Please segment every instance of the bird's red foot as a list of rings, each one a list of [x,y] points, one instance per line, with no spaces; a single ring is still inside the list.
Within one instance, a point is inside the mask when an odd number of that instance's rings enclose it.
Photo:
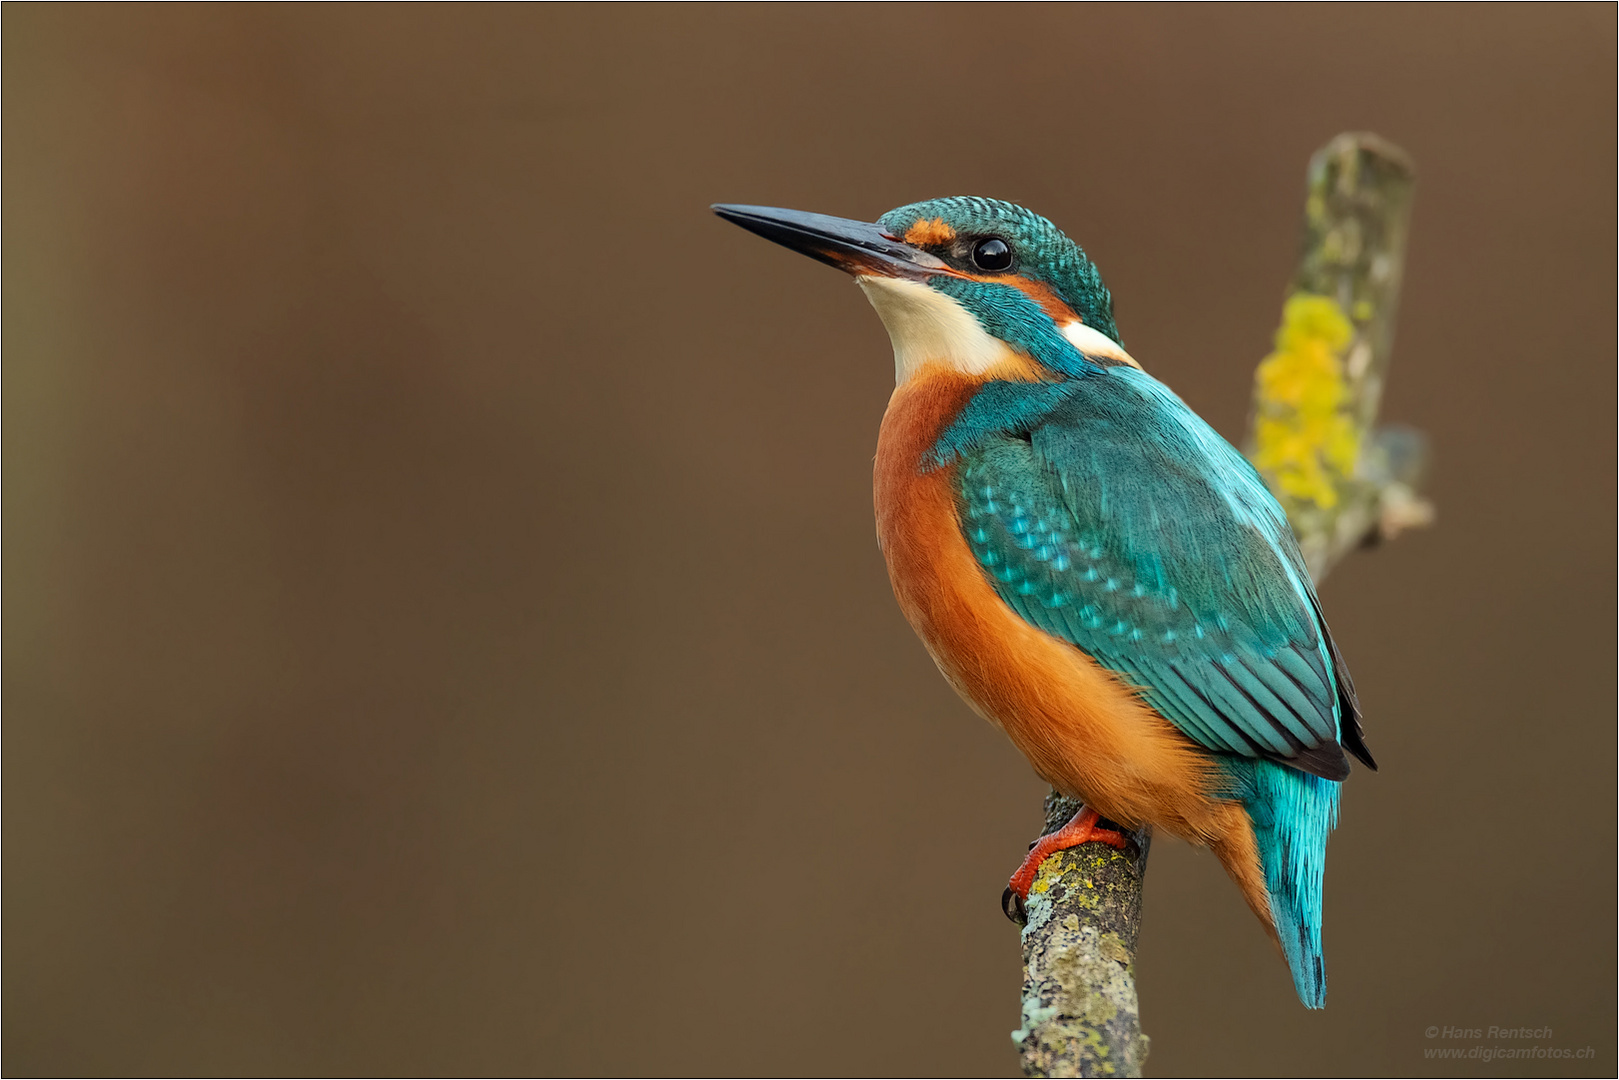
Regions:
[[[1075,847],[1088,842],[1101,842],[1124,851],[1128,842],[1125,836],[1116,831],[1096,828],[1101,816],[1089,807],[1083,807],[1067,824],[1057,831],[1042,837],[1033,844],[1023,862],[1010,879],[1008,892],[1016,896],[1020,909],[1036,879],[1040,864],[1053,853]]]

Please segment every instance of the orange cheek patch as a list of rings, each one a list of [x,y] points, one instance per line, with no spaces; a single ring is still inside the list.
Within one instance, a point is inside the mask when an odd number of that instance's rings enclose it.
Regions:
[[[1005,280],[1028,296],[1044,310],[1058,326],[1075,321],[1082,321],[1077,313],[1048,286],[1043,283],[1020,277]]]
[[[903,237],[906,242],[917,247],[926,247],[951,243],[956,237],[956,231],[941,218],[935,218],[931,220],[920,219],[908,228]]]
[[[953,276],[975,281],[1011,286],[1022,292],[1037,304],[1059,326],[1072,322],[1083,322],[1082,318],[1049,286],[1039,281],[1016,275],[977,274],[951,271]]]

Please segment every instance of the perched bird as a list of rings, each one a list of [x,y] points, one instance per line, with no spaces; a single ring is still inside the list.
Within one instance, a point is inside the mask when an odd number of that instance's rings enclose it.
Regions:
[[[1004,730],[1041,777],[1085,806],[1068,825],[1034,845],[1009,888],[1025,899],[1041,861],[1054,851],[1091,841],[1125,844],[1100,822],[1157,827],[1213,850],[1286,956],[1299,998],[1314,1009],[1325,1001],[1321,927],[1323,862],[1351,755],[1375,770],[1360,727],[1356,696],[1283,511],[1249,462],[1124,350],[1103,279],[1081,248],[1043,217],[1011,203],[976,197],[948,197],[901,206],[872,223],[743,204],[713,207],[725,220],[851,273],[886,325],[893,344],[897,385],[881,424],[875,466],[877,532],[899,605],[949,682],[976,711]]]

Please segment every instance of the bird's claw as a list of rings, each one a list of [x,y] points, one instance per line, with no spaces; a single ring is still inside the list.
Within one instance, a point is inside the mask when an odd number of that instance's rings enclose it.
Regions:
[[[1003,891],[1002,902],[1002,908],[1003,912],[1009,920],[1020,926],[1027,925],[1027,912],[1024,899],[1010,885]]]

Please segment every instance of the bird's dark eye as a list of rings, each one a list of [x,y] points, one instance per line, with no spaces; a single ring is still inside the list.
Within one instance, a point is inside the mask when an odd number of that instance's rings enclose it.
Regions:
[[[989,272],[1002,272],[1010,268],[1012,261],[1012,253],[1008,243],[998,238],[987,238],[976,243],[972,250],[972,261],[977,268]]]

